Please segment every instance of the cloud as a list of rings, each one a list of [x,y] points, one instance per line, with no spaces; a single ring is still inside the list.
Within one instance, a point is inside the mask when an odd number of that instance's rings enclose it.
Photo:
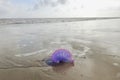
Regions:
[[[11,5],[10,5],[8,0],[0,0],[0,17],[5,16],[7,16],[9,12],[9,15],[11,13],[10,9],[12,8]]]
[[[41,7],[55,7],[59,5],[63,5],[68,1],[66,0],[37,0],[36,4],[34,5],[34,9],[39,9]]]
[[[120,15],[120,0],[19,0],[23,2],[20,3],[16,1],[18,0],[0,0],[0,18],[11,17],[21,17],[19,18],[26,17],[26,18],[33,17],[64,17],[88,17],[105,16],[120,16],[119,13]],[[17,2],[12,2],[15,1]],[[30,1],[32,2],[27,2]]]
[[[56,1],[59,2],[60,4],[64,4],[68,1],[66,0],[60,0]]]

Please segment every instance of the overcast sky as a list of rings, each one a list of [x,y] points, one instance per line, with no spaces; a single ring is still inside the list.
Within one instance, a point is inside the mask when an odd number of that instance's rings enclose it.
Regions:
[[[48,18],[55,17],[120,17],[120,0],[0,0],[0,18],[31,18],[31,17],[39,18],[50,17]]]

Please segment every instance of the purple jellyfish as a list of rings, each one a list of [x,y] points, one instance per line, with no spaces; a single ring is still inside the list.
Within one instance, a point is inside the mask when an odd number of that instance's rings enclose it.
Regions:
[[[64,49],[60,49],[56,50],[46,62],[47,64],[52,66],[62,63],[70,63],[74,64],[74,61],[71,54],[68,50]]]

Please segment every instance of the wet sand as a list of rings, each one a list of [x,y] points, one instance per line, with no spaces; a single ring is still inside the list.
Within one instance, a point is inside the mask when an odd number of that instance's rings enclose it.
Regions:
[[[58,23],[32,24],[18,24],[0,25],[0,80],[120,80],[120,36],[120,30],[119,26],[120,24],[120,20],[100,20],[102,21],[97,20],[99,21],[95,21],[73,22]],[[64,48],[69,50],[72,54],[75,60],[75,62],[74,66],[70,64],[65,64],[54,67],[53,67],[46,65],[44,60],[52,54],[55,50],[60,48]]]
[[[120,80],[120,61],[114,60],[112,57],[105,55],[96,54],[85,57],[87,58],[82,58],[76,59],[75,64],[74,66],[70,65],[71,64],[66,64],[60,65],[56,67],[48,67],[50,66],[44,67],[37,67],[21,68],[4,69],[0,69],[0,80]]]

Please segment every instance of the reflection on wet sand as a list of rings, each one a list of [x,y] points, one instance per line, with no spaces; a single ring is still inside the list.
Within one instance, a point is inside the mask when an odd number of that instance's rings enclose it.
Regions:
[[[60,73],[65,73],[66,72],[73,67],[74,67],[74,64],[68,63],[62,63],[56,66],[54,66],[52,67],[53,71]]]

